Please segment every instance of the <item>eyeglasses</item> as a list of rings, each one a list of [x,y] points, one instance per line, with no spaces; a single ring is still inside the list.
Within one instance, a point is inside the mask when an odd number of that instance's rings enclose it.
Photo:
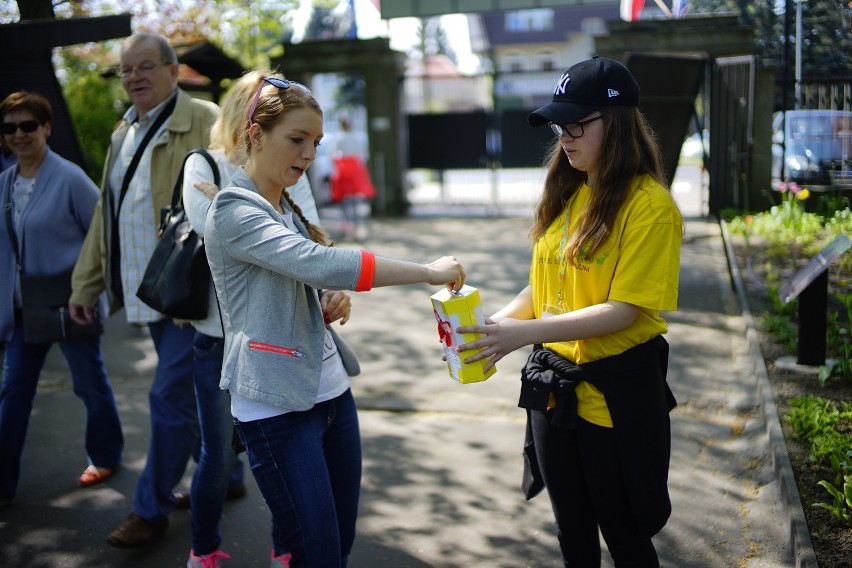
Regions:
[[[37,130],[43,124],[36,120],[26,120],[18,123],[8,122],[2,123],[2,134],[7,135],[14,135],[18,129],[25,133],[31,133]]]
[[[298,82],[272,77],[263,77],[260,82],[257,89],[252,103],[249,110],[247,118],[249,126],[251,126],[253,117],[258,105],[260,95],[265,83],[267,83],[281,90],[285,90],[289,89],[291,85],[296,85],[304,89],[307,93],[311,93],[310,89],[306,86]]]
[[[598,116],[582,121],[565,125],[560,125],[553,123],[549,124],[550,128],[557,137],[561,137],[563,133],[566,133],[573,138],[579,138],[583,136],[584,132],[584,126],[603,117],[603,115],[598,115]]]
[[[172,64],[167,62],[156,63],[146,62],[132,68],[121,68],[117,73],[120,79],[124,80],[130,78],[135,72],[142,76],[150,75],[153,71],[162,66]]]

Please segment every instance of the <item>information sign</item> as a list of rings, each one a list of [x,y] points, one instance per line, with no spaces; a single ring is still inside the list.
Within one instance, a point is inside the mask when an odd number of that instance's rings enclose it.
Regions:
[[[779,289],[779,297],[784,305],[798,296],[823,272],[838,258],[844,254],[852,245],[852,238],[841,233],[808,262],[808,264],[795,273],[792,278]]]

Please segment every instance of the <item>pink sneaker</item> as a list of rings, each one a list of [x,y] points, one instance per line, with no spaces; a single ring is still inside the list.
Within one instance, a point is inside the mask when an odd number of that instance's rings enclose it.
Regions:
[[[207,555],[198,556],[192,550],[187,564],[187,568],[220,568],[220,559],[232,559],[229,555],[219,550],[217,550]]]
[[[274,548],[271,553],[271,557],[270,568],[290,568],[290,561],[293,556],[289,553],[285,553],[276,557]]]

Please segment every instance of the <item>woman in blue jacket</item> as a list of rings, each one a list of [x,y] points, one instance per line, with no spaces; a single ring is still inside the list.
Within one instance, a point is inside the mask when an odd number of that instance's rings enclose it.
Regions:
[[[42,95],[20,91],[10,94],[0,105],[2,124],[2,146],[17,155],[17,165],[0,173],[0,195],[4,212],[0,220],[0,342],[5,343],[5,358],[0,396],[0,501],[10,501],[16,494],[20,471],[20,461],[39,376],[52,343],[24,343],[19,270],[27,274],[47,276],[69,272],[73,269],[92,218],[99,191],[81,168],[52,152],[46,143],[51,131],[51,106]],[[89,464],[79,479],[80,487],[98,484],[111,475],[120,463],[124,440],[114,397],[103,364],[99,333],[89,337],[57,342],[71,371],[74,392],[85,404],[87,411],[85,443]]]
[[[361,466],[360,432],[349,379],[360,371],[355,355],[329,324],[340,319],[342,325],[350,316],[350,298],[339,290],[367,291],[373,287],[415,283],[446,284],[457,291],[464,283],[465,273],[454,257],[444,257],[426,265],[379,257],[362,250],[330,247],[327,235],[304,217],[285,188],[295,184],[315,158],[323,132],[322,110],[306,87],[280,78],[262,78],[249,109],[243,138],[248,161],[232,175],[229,186],[218,193],[207,216],[205,235],[207,254],[221,306],[225,340],[221,387],[229,390],[236,431],[247,450],[253,474],[273,515],[273,566],[333,568],[345,566],[353,544],[360,488]]]

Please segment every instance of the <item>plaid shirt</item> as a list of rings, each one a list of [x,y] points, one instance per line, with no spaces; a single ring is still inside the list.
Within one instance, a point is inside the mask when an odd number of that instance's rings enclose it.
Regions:
[[[157,242],[157,225],[152,223],[151,212],[153,206],[151,196],[151,154],[154,146],[169,122],[169,117],[145,149],[133,177],[130,182],[118,215],[121,260],[120,269],[126,314],[128,323],[146,323],[161,320],[164,316],[144,303],[135,295]],[[147,113],[145,117],[139,118],[135,107],[131,107],[124,116],[124,120],[131,124],[110,174],[110,185],[114,192],[117,202],[125,173],[140,142],[170,97]]]

